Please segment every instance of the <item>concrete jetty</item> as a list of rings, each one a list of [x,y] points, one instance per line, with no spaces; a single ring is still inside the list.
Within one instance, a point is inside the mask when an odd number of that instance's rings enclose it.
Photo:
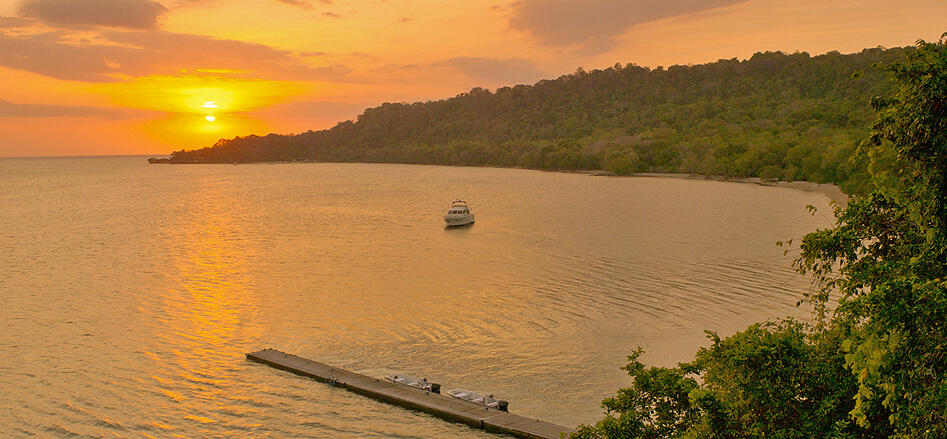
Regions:
[[[325,382],[374,399],[432,414],[449,420],[463,423],[478,428],[493,432],[503,433],[522,438],[549,439],[567,438],[574,430],[535,419],[531,419],[438,394],[431,393],[408,386],[370,377],[272,349],[266,349],[246,354],[248,359],[320,381]]]

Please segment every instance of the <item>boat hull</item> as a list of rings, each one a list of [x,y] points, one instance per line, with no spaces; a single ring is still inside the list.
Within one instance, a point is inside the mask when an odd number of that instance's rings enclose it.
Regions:
[[[509,401],[495,399],[492,394],[487,395],[483,395],[479,393],[463,389],[455,389],[447,392],[448,396],[485,407],[495,408],[502,411],[508,411]]]
[[[447,227],[457,227],[466,225],[474,223],[474,215],[464,215],[460,216],[450,215],[444,217],[444,220]]]
[[[411,376],[400,374],[393,374],[385,376],[385,379],[391,382],[407,386],[434,393],[440,393],[440,384],[430,382],[425,378],[419,379]]]

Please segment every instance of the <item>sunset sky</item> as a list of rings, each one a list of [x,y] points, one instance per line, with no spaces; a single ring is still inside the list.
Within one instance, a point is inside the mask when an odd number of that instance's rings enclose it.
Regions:
[[[867,47],[912,45],[917,39],[936,40],[947,30],[947,0],[860,1],[846,0],[515,0],[360,0],[0,0],[0,156],[152,154],[211,146],[217,139],[252,134],[291,133],[328,128],[341,120],[354,119],[364,108],[386,102],[412,102],[451,97],[477,86],[488,88],[536,81],[573,72],[580,66],[588,70],[629,63],[652,67],[711,62],[723,58],[747,58],[757,51],[856,52]]]

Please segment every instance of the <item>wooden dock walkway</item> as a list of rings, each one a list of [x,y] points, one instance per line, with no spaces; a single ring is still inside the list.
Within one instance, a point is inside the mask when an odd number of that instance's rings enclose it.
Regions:
[[[248,359],[337,386],[362,395],[393,404],[425,412],[450,420],[463,423],[492,432],[504,433],[523,438],[550,439],[567,438],[574,430],[535,419],[531,419],[442,395],[427,392],[407,386],[363,375],[271,349],[265,349],[260,351],[246,354]]]

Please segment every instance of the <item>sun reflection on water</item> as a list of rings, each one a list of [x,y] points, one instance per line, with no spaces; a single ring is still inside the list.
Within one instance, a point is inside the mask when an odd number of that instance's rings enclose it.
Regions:
[[[258,338],[262,328],[257,318],[258,306],[254,294],[252,277],[248,272],[248,262],[253,256],[253,247],[247,244],[238,215],[247,207],[243,201],[234,197],[230,181],[218,181],[194,187],[192,192],[182,197],[182,211],[175,223],[166,225],[166,249],[173,254],[176,282],[148,309],[159,345],[152,357],[155,362],[151,385],[154,392],[162,394],[161,416],[191,421],[193,432],[201,430],[201,425],[214,424],[226,417],[226,425],[240,424],[239,414],[247,410],[246,404],[234,402],[241,397],[228,385],[236,372],[235,365],[250,348],[249,342]]]

